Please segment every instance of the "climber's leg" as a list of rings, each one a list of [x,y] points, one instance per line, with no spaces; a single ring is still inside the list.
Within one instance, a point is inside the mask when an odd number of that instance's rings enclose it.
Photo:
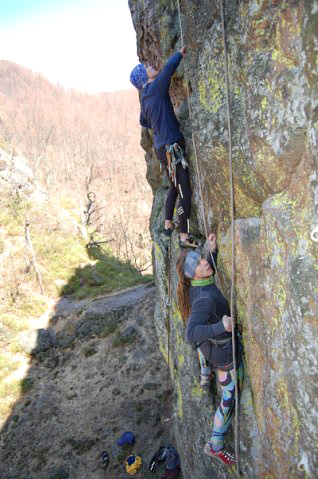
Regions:
[[[165,229],[172,229],[173,227],[172,222],[174,210],[178,194],[178,191],[176,187],[169,177],[169,172],[167,163],[166,152],[166,146],[156,150],[156,155],[161,164],[165,170],[171,184],[166,200],[165,207]]]
[[[234,371],[233,369],[229,371],[218,371],[218,376],[222,391],[222,396],[220,405],[217,410],[214,417],[214,424],[210,442],[213,451],[220,451],[224,446],[224,441],[225,435],[231,423],[234,414],[235,406],[235,388]],[[237,371],[237,379],[239,396],[242,387],[244,376],[244,367],[242,362]]]
[[[191,197],[192,193],[190,185],[189,172],[188,168],[183,168],[181,163],[177,164],[175,170],[176,181],[174,181],[170,178],[170,174],[167,161],[166,148],[163,147],[155,151],[158,158],[165,169],[171,184],[171,186],[167,196],[165,207],[165,229],[173,229],[172,224],[172,219],[177,197],[179,195],[178,215],[180,226],[180,245],[188,247],[197,247],[198,243],[189,239],[189,231],[190,227],[189,222],[191,206]],[[184,141],[181,141],[177,144],[184,150]]]
[[[178,194],[178,191],[174,184],[171,181],[171,186],[168,193],[166,200],[165,207],[165,220],[166,222],[171,221],[172,224],[172,222],[174,210]],[[167,174],[168,176],[168,172],[166,167]]]
[[[180,162],[176,168],[176,172],[177,188],[179,195],[178,213],[180,224],[180,233],[183,233],[187,236],[189,234],[190,226],[189,222],[191,209],[191,199],[192,193],[190,185],[189,172],[188,168],[184,169]]]

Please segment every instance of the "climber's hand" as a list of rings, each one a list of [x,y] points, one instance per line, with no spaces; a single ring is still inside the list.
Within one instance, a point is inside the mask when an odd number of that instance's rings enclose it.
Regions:
[[[180,50],[181,55],[182,53],[182,57],[184,57],[186,53],[186,46],[182,47]]]
[[[223,324],[225,329],[225,331],[230,332],[232,331],[232,318],[228,316],[224,315],[222,319]]]
[[[210,233],[208,237],[208,242],[210,251],[214,253],[217,248],[217,245],[216,240],[217,242],[216,235],[214,233]]]

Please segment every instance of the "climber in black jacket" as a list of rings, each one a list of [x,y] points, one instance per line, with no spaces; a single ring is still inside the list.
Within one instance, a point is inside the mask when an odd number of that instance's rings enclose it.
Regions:
[[[175,115],[169,92],[171,78],[178,66],[186,51],[186,47],[182,47],[180,51],[175,53],[170,57],[161,71],[157,70],[151,65],[146,66],[142,64],[137,65],[131,72],[130,81],[140,92],[140,102],[141,106],[140,123],[143,127],[152,129],[154,133],[154,144],[157,157],[166,170],[171,186],[166,200],[165,211],[165,232],[169,237],[174,227],[172,220],[175,204],[179,194],[179,200],[178,213],[180,225],[180,245],[186,247],[198,247],[197,243],[191,239],[189,232],[190,224],[189,224],[191,204],[191,191],[188,166],[185,157],[185,144],[183,136],[180,130],[179,123]]]
[[[235,407],[235,385],[232,346],[232,322],[228,303],[215,284],[214,279],[214,265],[217,261],[217,252],[216,236],[211,233],[208,239],[210,249],[213,253],[213,261],[210,254],[206,260],[196,251],[189,252],[185,251],[181,253],[177,261],[177,270],[179,278],[178,287],[178,298],[179,308],[183,319],[186,323],[186,339],[200,348],[209,365],[216,367],[218,371],[218,378],[222,391],[221,402],[214,416],[214,423],[211,437],[205,446],[204,453],[210,457],[215,458],[228,465],[235,464],[235,455],[224,447],[224,441],[225,435],[231,423]],[[242,346],[239,340],[236,340],[237,362],[237,377],[239,392],[242,386],[244,372],[242,358]]]

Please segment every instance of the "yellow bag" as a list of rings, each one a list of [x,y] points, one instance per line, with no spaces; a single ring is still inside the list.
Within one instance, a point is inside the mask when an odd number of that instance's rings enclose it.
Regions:
[[[142,461],[140,457],[135,455],[132,455],[128,457],[126,461],[126,472],[130,475],[132,475],[136,473],[140,468],[142,464]]]

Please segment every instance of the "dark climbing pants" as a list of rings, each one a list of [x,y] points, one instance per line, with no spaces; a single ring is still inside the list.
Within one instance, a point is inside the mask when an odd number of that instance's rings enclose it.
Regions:
[[[234,369],[227,371],[218,370],[218,377],[222,392],[221,402],[215,414],[213,429],[210,441],[212,445],[213,450],[220,451],[224,446],[224,441],[225,435],[231,424],[235,409],[235,390]],[[242,387],[244,378],[244,367],[242,361],[240,365],[237,369],[238,396],[239,398]]]
[[[156,152],[157,157],[165,169],[166,172],[171,184],[167,197],[165,207],[165,220],[172,220],[175,206],[178,195],[179,195],[179,202],[177,211],[180,224],[180,233],[189,233],[189,221],[191,209],[191,197],[192,193],[190,185],[189,172],[188,168],[184,169],[180,162],[176,167],[176,185],[174,184],[169,176],[166,154],[166,150],[165,146],[155,151]],[[177,142],[184,152],[184,141]]]

